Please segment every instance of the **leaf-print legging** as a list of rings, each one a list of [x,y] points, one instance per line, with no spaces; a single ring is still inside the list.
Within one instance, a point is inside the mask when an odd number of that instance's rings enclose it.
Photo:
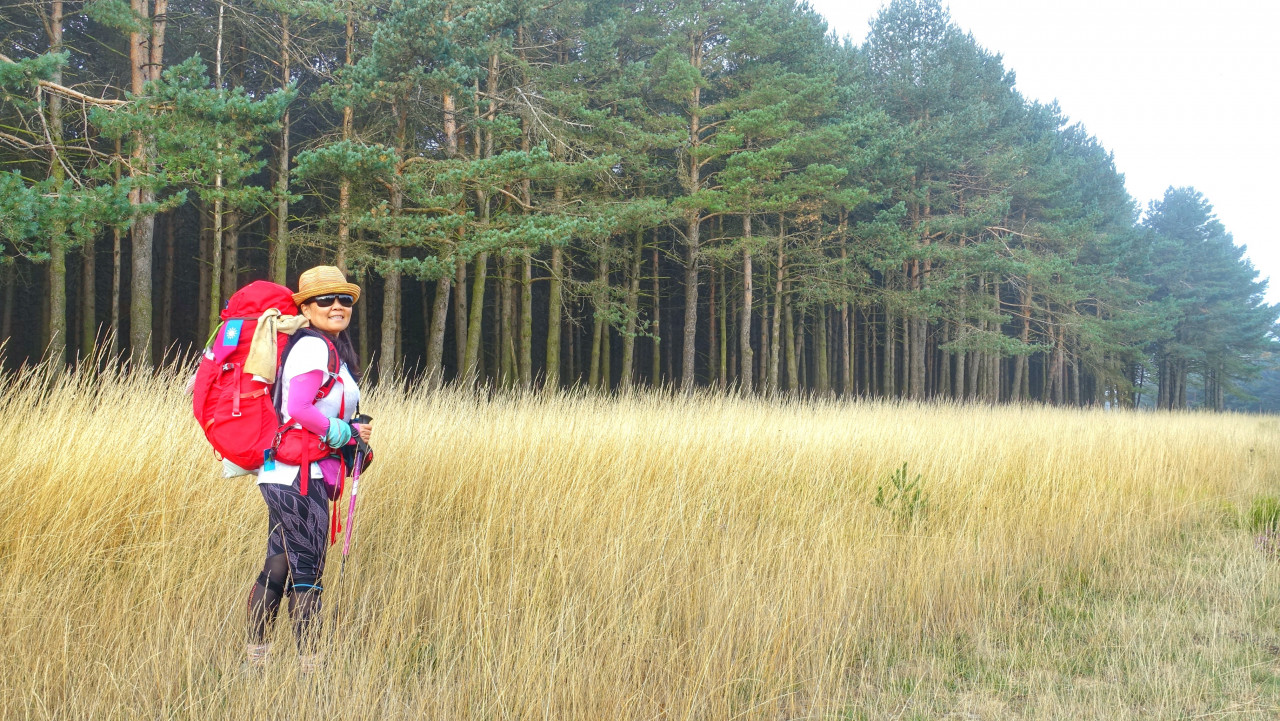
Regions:
[[[249,630],[250,643],[265,644],[268,630],[273,624],[282,599],[288,595],[295,635],[302,650],[308,651],[314,643],[318,624],[311,623],[320,611],[321,583],[329,537],[329,503],[324,480],[311,478],[307,496],[301,496],[298,479],[292,485],[274,484],[258,484],[269,511],[269,529],[266,558],[262,572],[253,585],[248,602]]]

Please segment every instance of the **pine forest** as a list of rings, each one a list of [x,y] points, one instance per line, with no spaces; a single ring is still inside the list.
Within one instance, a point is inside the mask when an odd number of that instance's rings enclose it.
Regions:
[[[335,264],[363,288],[352,333],[368,375],[482,389],[721,389],[736,393],[1222,409],[1269,355],[1278,309],[1264,302],[1265,284],[1198,190],[1175,186],[1143,208],[1130,197],[1108,149],[1055,105],[1027,101],[997,51],[980,46],[936,0],[891,0],[878,12],[862,45],[832,35],[819,14],[790,0],[7,0],[0,9],[0,261],[5,366],[12,368],[46,358],[71,364],[121,357],[138,366],[161,365],[203,347],[229,294],[254,279],[294,284],[302,269]]]

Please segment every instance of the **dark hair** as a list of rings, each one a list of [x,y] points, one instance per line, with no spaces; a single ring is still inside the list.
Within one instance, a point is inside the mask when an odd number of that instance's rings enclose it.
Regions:
[[[334,345],[338,352],[340,361],[346,365],[350,374],[357,383],[361,381],[360,364],[359,359],[350,336],[346,329],[340,332],[334,340]]]

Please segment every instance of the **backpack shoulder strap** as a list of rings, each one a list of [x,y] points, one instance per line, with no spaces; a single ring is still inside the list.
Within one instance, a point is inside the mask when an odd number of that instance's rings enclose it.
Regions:
[[[289,339],[282,354],[278,365],[276,381],[273,390],[273,400],[278,414],[282,420],[286,412],[281,408],[283,388],[282,383],[286,360],[289,354],[300,340],[305,337],[317,337],[325,343],[327,350],[327,356],[326,377],[316,395],[316,400],[328,396],[339,377],[341,359],[334,343],[326,334],[305,326],[296,331]]]

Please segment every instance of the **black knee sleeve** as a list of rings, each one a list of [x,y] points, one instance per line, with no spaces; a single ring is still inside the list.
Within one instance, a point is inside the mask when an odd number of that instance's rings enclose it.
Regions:
[[[257,578],[257,583],[278,596],[283,596],[285,592],[285,579],[271,576],[264,570]]]

